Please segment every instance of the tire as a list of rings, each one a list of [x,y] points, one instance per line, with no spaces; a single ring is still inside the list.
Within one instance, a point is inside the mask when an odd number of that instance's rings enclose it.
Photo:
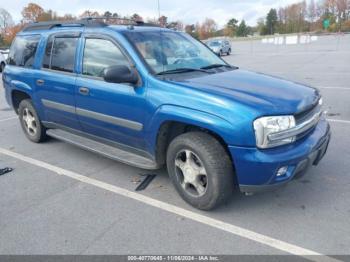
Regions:
[[[234,187],[234,175],[233,166],[230,158],[221,144],[215,138],[208,134],[201,132],[189,132],[176,137],[170,144],[167,151],[167,167],[169,175],[176,189],[182,198],[187,202],[198,209],[207,210],[213,209],[229,199],[231,197]]]
[[[0,72],[3,72],[5,68],[5,63],[2,62],[0,66]]]
[[[221,49],[219,52],[219,57],[222,57],[223,55],[223,53]]]
[[[46,133],[46,129],[41,123],[37,113],[30,99],[25,99],[20,102],[18,110],[19,118],[21,125],[22,128],[27,138],[31,141],[37,143],[43,142],[47,138]]]
[[[230,55],[231,53],[231,49],[229,49],[227,53],[227,55]]]

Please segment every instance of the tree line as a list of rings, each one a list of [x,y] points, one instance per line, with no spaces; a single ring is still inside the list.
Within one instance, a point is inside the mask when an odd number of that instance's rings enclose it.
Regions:
[[[350,0],[325,0],[319,1],[311,0],[307,3],[305,0],[277,9],[271,9],[268,13],[266,17],[258,20],[256,29],[261,35],[265,35],[277,33],[283,34],[286,33],[312,32],[322,31],[337,32],[346,32],[350,31]]]
[[[175,29],[180,31],[184,31],[199,39],[206,39],[217,36],[236,37],[244,37],[248,35],[258,34],[262,35],[306,32],[329,31],[329,32],[350,31],[350,0],[310,0],[307,4],[306,0],[275,9],[270,9],[266,16],[258,20],[256,26],[247,26],[245,20],[240,21],[235,18],[229,19],[223,29],[219,28],[214,19],[206,18],[202,23],[189,24],[185,25],[181,20],[173,21],[169,21],[165,15],[158,18],[147,18],[145,19],[136,13],[130,16],[124,16],[116,12],[106,11],[103,14],[96,11],[87,10],[78,16],[67,14],[60,16],[53,10],[45,10],[39,5],[34,3],[30,3],[22,9],[22,20],[18,23],[14,23],[12,16],[6,9],[0,7],[0,46],[9,46],[16,34],[27,24],[33,22],[50,21],[55,20],[60,21],[75,20],[86,17],[105,17],[110,24],[117,23],[119,24],[126,20],[116,20],[116,18],[121,19],[131,19],[144,22],[157,24],[161,26]]]

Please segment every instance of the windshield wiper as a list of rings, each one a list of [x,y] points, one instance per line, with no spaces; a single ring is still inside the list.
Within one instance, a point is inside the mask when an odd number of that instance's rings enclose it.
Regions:
[[[231,68],[234,69],[238,69],[238,67],[233,66],[225,64],[213,64],[206,66],[200,68],[202,69],[211,69],[221,67]]]
[[[211,74],[212,73],[205,70],[202,67],[201,69],[195,68],[177,68],[175,69],[162,71],[162,72],[157,73],[157,75],[173,74],[180,73],[192,72],[194,71],[201,72],[209,74]]]

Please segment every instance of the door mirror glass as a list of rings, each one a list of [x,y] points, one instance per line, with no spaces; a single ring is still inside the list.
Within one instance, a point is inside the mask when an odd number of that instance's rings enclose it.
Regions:
[[[104,69],[103,72],[103,78],[106,82],[115,83],[124,83],[137,84],[138,80],[138,77],[135,71],[131,70],[128,66],[122,65],[113,65],[115,66],[110,66]]]

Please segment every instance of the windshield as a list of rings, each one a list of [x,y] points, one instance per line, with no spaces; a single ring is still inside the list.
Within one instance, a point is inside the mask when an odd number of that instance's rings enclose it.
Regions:
[[[208,45],[213,47],[216,46],[220,46],[220,43],[218,42],[209,42],[209,44]]]
[[[157,74],[168,71],[186,68],[198,69],[214,65],[219,65],[228,66],[225,62],[213,53],[204,45],[187,34],[178,32],[166,31],[148,31],[142,32],[132,31],[128,31],[124,33],[126,36],[139,52],[142,57],[156,75]]]

